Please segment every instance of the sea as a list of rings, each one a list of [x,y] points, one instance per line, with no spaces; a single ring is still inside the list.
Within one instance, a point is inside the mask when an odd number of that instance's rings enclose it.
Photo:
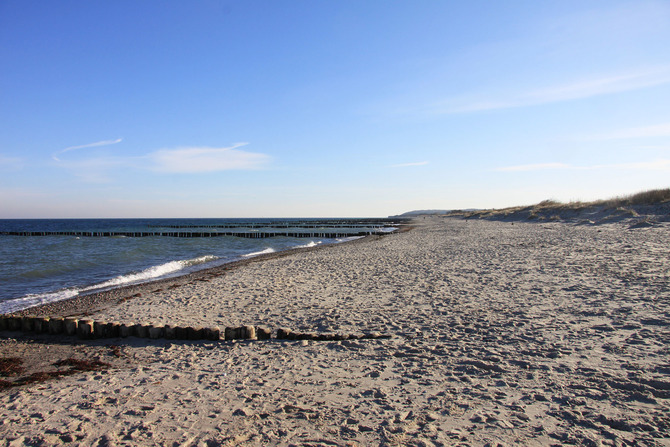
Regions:
[[[158,279],[178,276],[267,253],[345,242],[373,233],[394,231],[395,227],[383,219],[24,219],[0,219],[0,314],[9,313],[42,304]]]

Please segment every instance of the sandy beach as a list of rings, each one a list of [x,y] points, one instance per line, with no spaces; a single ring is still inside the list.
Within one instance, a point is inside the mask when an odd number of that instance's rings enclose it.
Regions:
[[[559,221],[529,222],[430,217],[416,220],[413,230],[355,242],[272,256],[197,275],[108,294],[106,304],[89,308],[90,317],[97,320],[197,326],[261,325],[307,332],[352,333],[376,331],[391,335],[390,339],[326,341],[177,341],[134,338],[86,341],[4,332],[0,341],[0,358],[20,354],[49,366],[48,359],[69,356],[97,359],[111,364],[106,370],[83,372],[39,383],[0,390],[0,436],[2,445],[135,445],[364,446],[373,445],[460,446],[503,445],[670,446],[670,222],[636,226],[622,220],[599,225]],[[67,314],[82,310],[64,305],[29,312]],[[118,302],[120,296],[142,295]]]

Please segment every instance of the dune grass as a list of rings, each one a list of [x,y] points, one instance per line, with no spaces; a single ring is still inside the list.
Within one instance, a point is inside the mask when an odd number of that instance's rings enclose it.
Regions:
[[[577,210],[594,207],[602,207],[606,209],[616,209],[621,207],[634,206],[655,205],[670,202],[670,188],[664,189],[649,190],[626,196],[615,197],[610,199],[591,201],[592,202],[572,201],[567,203],[563,203],[552,199],[543,201],[532,206],[533,209],[542,210],[552,209],[561,210]]]
[[[551,199],[545,200],[534,205],[512,207],[500,209],[484,210],[469,212],[454,212],[467,218],[478,217],[507,217],[524,215],[526,219],[533,220],[537,219],[544,220],[560,220],[562,214],[580,212],[587,210],[598,210],[613,211],[620,215],[625,215],[631,217],[639,217],[638,213],[633,207],[640,207],[670,204],[670,188],[645,191],[626,196],[588,202],[574,201],[565,203]]]

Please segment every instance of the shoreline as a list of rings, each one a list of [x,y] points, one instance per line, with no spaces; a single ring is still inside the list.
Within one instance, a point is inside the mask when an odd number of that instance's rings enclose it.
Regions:
[[[110,307],[130,299],[138,298],[143,294],[148,293],[158,288],[162,289],[180,286],[204,279],[223,275],[227,272],[251,264],[292,255],[293,254],[320,250],[346,244],[363,243],[368,243],[393,233],[370,235],[355,240],[338,243],[322,244],[312,247],[294,248],[271,253],[262,254],[247,258],[229,262],[224,264],[173,277],[155,279],[137,284],[125,285],[108,290],[81,295],[35,306],[25,309],[5,314],[14,316],[65,317],[85,316],[96,312],[100,312]]]
[[[559,222],[512,222],[431,217],[417,221],[414,230],[382,237],[373,243],[361,241],[250,260],[240,266],[170,288],[152,291],[92,314],[91,319],[191,326],[237,326],[244,324],[293,328],[300,331],[349,333],[364,329],[392,334],[389,339],[363,340],[176,341],[136,338],[71,341],[11,334],[0,339],[0,356],[32,356],[50,368],[52,352],[112,364],[107,370],[81,372],[66,377],[0,391],[0,437],[13,444],[57,445],[66,438],[84,445],[242,445],[246,446],[337,445],[515,445],[670,446],[670,335],[667,330],[670,311],[670,224],[633,228],[625,222],[593,226]]]

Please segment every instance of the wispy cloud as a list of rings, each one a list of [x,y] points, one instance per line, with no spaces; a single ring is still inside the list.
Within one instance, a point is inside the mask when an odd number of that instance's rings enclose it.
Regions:
[[[99,147],[117,144],[123,141],[122,137],[114,140],[105,140],[87,144],[82,145],[72,146],[66,148],[53,154],[52,158],[57,161],[62,161],[58,157],[58,155],[71,151],[87,148]]]
[[[236,149],[249,143],[239,143],[228,147],[217,148],[209,147],[186,147],[171,149],[163,149],[147,154],[132,157],[110,156],[90,156],[72,160],[68,159],[61,160],[54,157],[58,162],[58,166],[68,169],[77,177],[84,181],[91,183],[106,183],[111,181],[114,170],[125,169],[132,169],[165,173],[193,174],[231,170],[252,170],[264,168],[272,160],[269,155]],[[104,146],[103,141],[92,145],[79,146],[75,148]],[[107,144],[114,144],[114,139]]]
[[[659,159],[659,160],[640,162],[613,164],[606,164],[586,166],[578,166],[561,163],[555,163],[533,164],[512,166],[495,168],[493,171],[500,172],[524,172],[548,170],[637,170],[660,171],[670,171],[670,159]]]
[[[414,162],[397,164],[386,166],[389,168],[399,168],[417,166],[423,166],[429,164],[429,162],[427,161],[423,161],[421,162]]]
[[[670,83],[670,67],[664,67],[623,74],[616,74],[579,80],[567,84],[555,85],[523,92],[504,94],[497,97],[479,98],[472,97],[450,99],[430,108],[427,112],[437,114],[451,114],[466,113],[533,106],[588,98],[598,96],[636,90],[655,86]]]
[[[670,122],[656,125],[637,127],[619,130],[608,133],[592,135],[580,138],[587,141],[594,140],[607,140],[626,139],[641,138],[662,137],[666,137],[670,136]]]
[[[229,147],[218,148],[206,147],[188,147],[172,149],[165,149],[154,152],[146,156],[151,162],[149,168],[160,172],[179,173],[198,173],[231,170],[252,170],[264,167],[271,159],[268,155],[240,150],[236,149],[249,143],[239,143]]]

